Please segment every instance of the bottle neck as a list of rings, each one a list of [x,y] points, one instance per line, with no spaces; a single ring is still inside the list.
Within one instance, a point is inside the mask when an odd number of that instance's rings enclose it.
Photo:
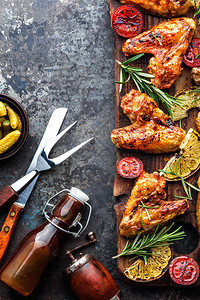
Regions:
[[[56,206],[51,217],[50,216],[50,220],[57,228],[57,226],[60,227],[65,230],[68,230],[71,225],[72,225],[74,221],[77,217],[80,212],[82,212],[84,208],[84,204],[79,201],[70,195],[68,194],[66,194]]]

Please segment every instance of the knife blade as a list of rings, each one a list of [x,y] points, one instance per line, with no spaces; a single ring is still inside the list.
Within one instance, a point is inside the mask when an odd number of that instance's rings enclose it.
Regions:
[[[59,131],[63,121],[67,112],[67,108],[57,108],[53,113],[50,119],[43,136],[41,141],[37,149],[29,167],[26,173],[26,174],[32,171],[36,166],[37,160],[42,150],[46,145],[48,141],[49,141],[56,136]],[[24,207],[36,183],[39,176],[39,173],[35,178],[23,191],[15,203],[16,204]]]
[[[39,176],[39,173],[35,178],[23,191],[20,195],[18,199],[12,205],[0,232],[0,263],[4,255],[8,246],[18,219],[26,204]],[[37,161],[38,157],[43,149],[49,141],[57,135],[67,112],[67,108],[57,108],[52,114],[45,131],[38,147],[30,164],[26,174],[30,172],[35,168]]]

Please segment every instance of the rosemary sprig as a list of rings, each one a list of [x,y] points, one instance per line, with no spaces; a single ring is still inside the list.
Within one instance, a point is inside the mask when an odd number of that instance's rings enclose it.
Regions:
[[[163,40],[163,36],[162,35],[160,40],[153,34],[151,35],[158,41],[161,46],[164,44],[162,44]]]
[[[123,91],[122,90],[123,84],[127,83],[131,78],[139,91],[145,93],[155,100],[158,105],[159,105],[159,101],[160,102],[164,103],[170,116],[172,117],[171,107],[173,107],[175,103],[176,105],[183,106],[183,103],[180,102],[185,100],[181,99],[178,99],[159,89],[152,84],[148,79],[154,78],[153,74],[144,73],[142,69],[140,68],[130,66],[129,63],[130,63],[136,60],[144,55],[144,53],[142,53],[134,56],[126,61],[122,63],[117,60],[116,61],[120,66],[120,81],[116,81],[119,85],[119,92]],[[126,74],[128,74],[128,78],[126,80]]]
[[[199,16],[200,14],[200,4],[198,5],[197,6],[196,0],[194,0],[194,12],[195,10],[194,17],[197,16]]]
[[[130,260],[137,258],[135,257],[141,257],[145,260],[147,255],[151,255],[151,248],[173,244],[174,241],[183,239],[186,236],[184,231],[180,231],[181,227],[181,226],[173,231],[169,232],[174,224],[173,222],[170,227],[163,227],[159,232],[159,224],[156,228],[156,229],[153,234],[149,234],[145,236],[141,236],[141,234],[138,234],[135,238],[133,242],[127,241],[127,242],[124,248],[121,253],[113,257],[114,258],[131,255],[134,257]]]

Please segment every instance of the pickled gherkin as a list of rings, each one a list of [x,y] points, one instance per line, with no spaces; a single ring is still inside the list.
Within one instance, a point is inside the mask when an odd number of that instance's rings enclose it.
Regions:
[[[2,123],[2,133],[4,138],[8,133],[10,133],[12,129],[11,130],[10,121],[8,120],[4,120]]]
[[[22,122],[19,115],[6,103],[2,101],[0,101],[0,155],[4,153],[12,147],[18,140],[21,134],[22,128]]]
[[[0,117],[5,116],[7,113],[7,111],[4,103],[0,101]]]
[[[17,117],[17,121],[18,121],[16,129],[19,129],[17,130],[22,131],[22,122],[18,114],[16,112]]]
[[[1,123],[7,119],[4,117],[0,117],[0,124],[3,124]]]
[[[3,154],[4,153],[15,144],[18,140],[21,134],[22,133],[18,130],[14,130],[16,131],[13,131],[9,133],[4,137],[0,140],[0,154]]]
[[[16,129],[18,122],[18,120],[17,115],[14,111],[9,105],[5,104],[7,111],[8,116],[10,121],[10,124],[13,129]]]

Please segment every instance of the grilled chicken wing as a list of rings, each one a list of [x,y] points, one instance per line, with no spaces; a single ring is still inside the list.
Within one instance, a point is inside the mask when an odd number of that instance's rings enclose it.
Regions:
[[[170,88],[171,86],[181,73],[181,66],[184,55],[193,37],[196,25],[194,20],[189,18],[175,18],[161,23],[133,38],[127,40],[124,45],[122,49],[125,55],[130,55],[144,53],[149,53],[154,55],[149,61],[149,65],[147,68],[148,72],[154,75],[156,78],[151,79],[152,83],[157,87],[161,89]]]
[[[165,114],[161,109],[159,109],[155,101],[150,97],[145,94],[140,92],[136,90],[132,90],[123,97],[121,102],[121,106],[125,114],[128,116],[132,123],[132,125],[122,128],[116,129],[111,132],[111,138],[113,143],[119,148],[122,148],[145,151],[144,152],[157,154],[158,153],[164,153],[173,152],[179,149],[179,146],[185,136],[185,131],[179,127],[174,124],[170,117]]]
[[[136,4],[143,8],[149,13],[155,15],[157,15],[167,17],[179,16],[184,15],[186,14],[190,6],[190,0],[121,0],[121,3],[126,4]]]
[[[166,183],[165,179],[161,177],[158,173],[149,174],[143,171],[137,181],[131,193],[131,195],[125,207],[123,214],[123,218],[119,226],[120,234],[127,237],[131,237],[139,233],[143,233],[151,231],[153,228],[159,224],[162,225],[175,217],[184,213],[189,207],[187,199],[175,201],[164,201],[166,197],[166,194],[164,190]],[[151,207],[153,208],[148,208],[149,218],[146,211],[143,205],[147,207]]]

